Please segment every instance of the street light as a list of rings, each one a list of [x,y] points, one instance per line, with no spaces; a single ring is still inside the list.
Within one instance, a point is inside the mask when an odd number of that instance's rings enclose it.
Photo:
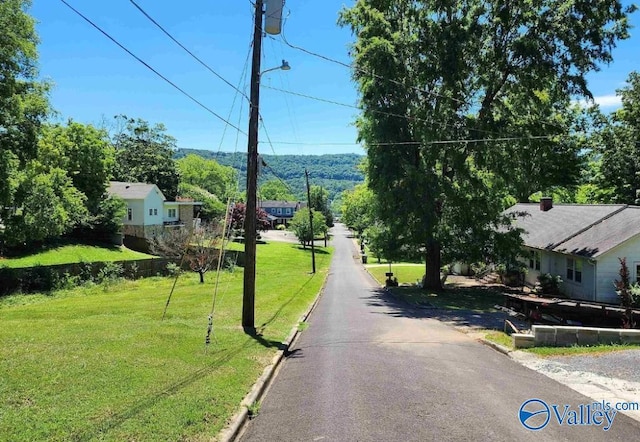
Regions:
[[[268,72],[280,69],[280,70],[287,71],[291,69],[290,65],[289,64],[286,60],[283,59],[281,65],[276,67],[271,68],[261,72],[259,75],[261,76],[267,72]]]
[[[262,0],[256,0],[256,16],[254,34],[254,47],[252,65],[250,101],[250,116],[248,134],[247,179],[247,197],[245,209],[245,263],[243,285],[242,327],[249,333],[255,333],[255,290],[257,222],[256,218],[257,202],[258,144],[259,102],[260,77],[267,72],[279,69],[284,70],[291,70],[288,62],[283,60],[280,66],[260,72],[261,43],[262,31]]]

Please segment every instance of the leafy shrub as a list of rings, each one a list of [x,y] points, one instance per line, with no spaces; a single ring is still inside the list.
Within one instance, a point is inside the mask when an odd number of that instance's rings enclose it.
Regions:
[[[118,280],[122,278],[123,272],[123,266],[119,264],[111,262],[105,262],[102,268],[98,272],[96,279],[96,283],[105,283],[109,284]]]
[[[559,275],[552,275],[549,273],[539,274],[538,279],[542,293],[548,294],[555,295],[559,294],[560,285],[563,281]]]
[[[169,262],[166,266],[167,273],[171,276],[175,276],[179,274],[180,273],[180,269],[179,265],[173,262]]]
[[[279,224],[276,226],[276,230],[280,230],[282,231],[286,230],[286,226],[283,224]]]

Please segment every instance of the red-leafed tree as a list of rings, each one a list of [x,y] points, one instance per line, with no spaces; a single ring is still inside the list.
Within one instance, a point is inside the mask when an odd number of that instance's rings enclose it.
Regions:
[[[246,210],[246,205],[243,203],[236,203],[230,210],[230,224],[232,229],[239,230],[244,229],[245,216]],[[270,223],[268,219],[268,215],[263,209],[257,208],[256,211],[256,220],[257,230],[263,231],[269,229]]]

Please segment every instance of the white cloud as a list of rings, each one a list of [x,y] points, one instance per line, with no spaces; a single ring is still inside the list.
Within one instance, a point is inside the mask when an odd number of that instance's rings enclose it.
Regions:
[[[621,98],[613,94],[608,95],[595,96],[593,100],[578,100],[576,103],[583,107],[589,107],[594,104],[598,104],[601,109],[609,109],[613,110],[621,106]]]
[[[594,96],[594,102],[598,104],[601,108],[605,108],[620,107],[621,105],[621,97],[614,95],[604,95],[600,96]]]

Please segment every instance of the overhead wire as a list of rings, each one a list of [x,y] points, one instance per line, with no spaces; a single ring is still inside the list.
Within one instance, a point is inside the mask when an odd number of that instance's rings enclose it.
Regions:
[[[59,0],[65,5],[84,20],[110,40],[148,69],[198,105],[205,110],[227,125],[233,128],[240,133],[247,136],[247,134],[234,124],[230,122],[207,106],[187,92],[136,55],[122,44],[83,14],[72,6],[65,0]]]
[[[285,30],[288,16],[283,19],[281,37],[283,42],[288,46],[294,49],[323,60],[366,74],[380,80],[387,81],[404,87],[408,87],[406,85],[394,79],[388,78],[385,77],[355,66],[351,64],[326,56],[293,44],[288,41],[286,37]],[[415,86],[409,86],[412,89],[422,93],[436,97],[447,99],[465,105],[469,105],[465,101],[444,95]]]
[[[365,144],[371,146],[392,146],[415,145],[433,145],[450,144],[473,143],[484,143],[493,142],[516,141],[542,139],[547,139],[557,137],[557,135],[543,135],[541,136],[515,137],[485,138],[481,139],[467,139],[445,140],[423,141],[386,142],[364,143],[325,142],[308,142],[300,143],[288,141],[273,141],[272,144],[290,145],[301,144],[319,146],[353,146]]]
[[[212,68],[205,62],[186,47],[179,41],[160,24],[153,18],[139,5],[133,0],[129,0],[141,13],[157,27],[175,43],[197,61],[210,72],[229,86],[245,97],[246,99],[250,101],[249,97],[241,90],[239,89]]]

